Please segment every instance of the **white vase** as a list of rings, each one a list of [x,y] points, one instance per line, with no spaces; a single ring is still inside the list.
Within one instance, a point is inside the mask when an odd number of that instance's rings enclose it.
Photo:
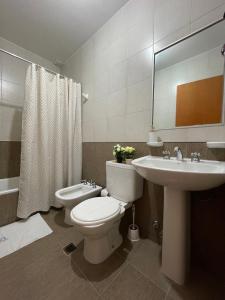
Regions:
[[[133,159],[127,159],[126,157],[126,164],[132,165],[131,164],[131,163]]]

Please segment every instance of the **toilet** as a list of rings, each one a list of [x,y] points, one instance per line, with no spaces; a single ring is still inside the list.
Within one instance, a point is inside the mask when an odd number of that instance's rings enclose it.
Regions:
[[[80,183],[82,184],[78,184],[61,189],[57,191],[56,190],[55,196],[58,202],[64,206],[65,210],[65,217],[64,222],[68,225],[73,225],[73,224],[70,217],[71,211],[74,207],[83,201],[92,197],[94,197],[101,193],[102,188],[101,186],[95,185],[93,186],[86,183]]]
[[[143,178],[137,173],[132,165],[128,165],[111,161],[106,161],[106,187],[110,196],[104,197],[96,197],[88,199],[79,204],[71,210],[71,221],[77,229],[84,237],[84,256],[87,261],[93,264],[98,264],[102,262],[110,256],[114,250],[120,246],[122,242],[122,237],[119,230],[120,221],[124,214],[126,209],[130,207],[134,201],[141,197],[143,193]]]

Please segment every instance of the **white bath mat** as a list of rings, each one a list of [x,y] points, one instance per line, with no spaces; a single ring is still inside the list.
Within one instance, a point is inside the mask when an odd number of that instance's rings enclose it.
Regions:
[[[0,258],[10,254],[29,244],[39,239],[52,233],[53,232],[46,222],[44,220],[39,213],[37,213],[26,220],[22,220],[15,222],[11,224],[0,227]]]

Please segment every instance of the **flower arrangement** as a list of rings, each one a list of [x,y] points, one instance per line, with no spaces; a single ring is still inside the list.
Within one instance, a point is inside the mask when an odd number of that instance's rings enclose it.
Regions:
[[[125,158],[128,159],[133,159],[136,151],[134,147],[128,146],[126,146],[125,148],[124,155],[125,153]]]
[[[119,144],[118,144],[113,147],[113,154],[116,159],[117,162],[120,163],[121,163],[126,160],[126,163],[131,163],[131,161],[134,157],[136,151],[134,147],[128,146],[124,147]]]
[[[118,144],[114,146],[113,149],[113,154],[115,157],[118,163],[122,163],[125,157],[124,156],[125,148],[123,147],[119,144]]]

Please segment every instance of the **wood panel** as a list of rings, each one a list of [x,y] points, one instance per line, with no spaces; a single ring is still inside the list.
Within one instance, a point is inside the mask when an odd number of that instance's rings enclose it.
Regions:
[[[223,86],[224,76],[217,76],[209,78],[188,83],[177,86],[176,111],[176,126],[186,126],[204,124],[209,124],[220,123],[222,114]]]

